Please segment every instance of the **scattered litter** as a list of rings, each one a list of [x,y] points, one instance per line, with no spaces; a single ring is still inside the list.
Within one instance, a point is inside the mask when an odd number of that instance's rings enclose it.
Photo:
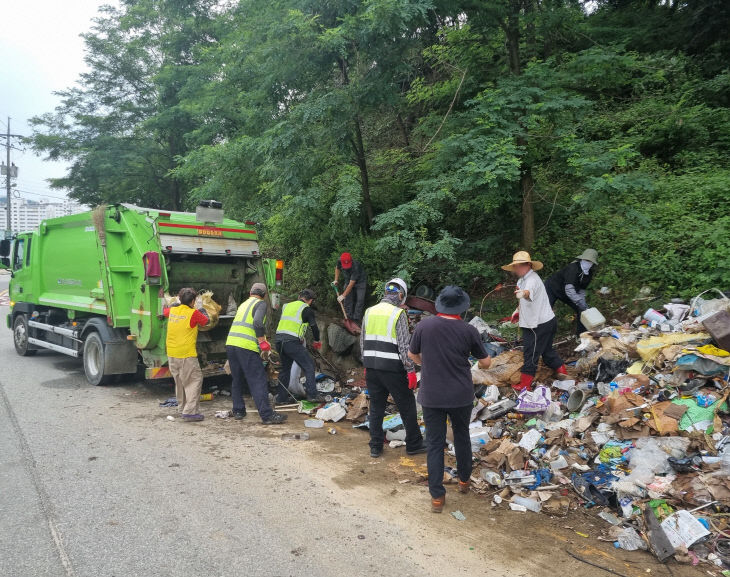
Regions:
[[[175,417],[171,415],[169,415],[165,418],[169,421],[174,421],[175,419]]]
[[[464,521],[467,519],[466,518],[461,511],[457,510],[451,513],[452,516],[456,519],[460,521]]]
[[[220,410],[215,412],[215,417],[225,419],[233,415],[231,410]]]
[[[158,404],[161,407],[176,407],[178,406],[178,402],[176,398],[177,397],[170,397],[163,402]]]

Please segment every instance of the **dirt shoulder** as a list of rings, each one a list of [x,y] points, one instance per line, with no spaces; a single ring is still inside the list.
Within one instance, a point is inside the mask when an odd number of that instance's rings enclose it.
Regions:
[[[594,512],[579,507],[564,517],[510,511],[506,504],[494,507],[491,495],[459,495],[455,486],[447,486],[447,502],[443,515],[430,513],[430,501],[425,480],[425,454],[408,458],[403,448],[392,449],[386,446],[383,458],[370,459],[367,432],[352,428],[352,423],[333,424],[336,434],[328,433],[329,425],[322,429],[304,429],[304,415],[289,411],[289,423],[280,427],[263,427],[251,411],[244,421],[213,418],[215,411],[230,409],[230,398],[219,397],[202,405],[207,420],[197,424],[167,421],[171,428],[187,427],[186,434],[215,453],[216,458],[234,467],[245,464],[235,447],[241,438],[266,440],[271,449],[267,455],[277,467],[304,474],[326,495],[332,506],[329,510],[309,514],[328,515],[335,511],[356,517],[359,511],[381,519],[384,527],[393,528],[407,543],[404,554],[416,564],[468,575],[520,575],[540,577],[563,576],[569,571],[582,576],[613,574],[634,577],[647,574],[692,577],[706,574],[707,567],[697,568],[675,563],[661,564],[649,553],[624,551],[597,539],[609,525]],[[158,408],[158,401],[164,400],[164,389],[151,390],[141,384],[117,389],[129,402],[123,411],[159,425],[170,415],[176,415],[176,408]],[[305,432],[310,434],[309,441],[281,441],[280,437],[283,432]],[[461,522],[450,514],[458,509],[467,518]],[[272,475],[272,482],[277,482],[278,475]],[[299,504],[292,502],[295,513]]]

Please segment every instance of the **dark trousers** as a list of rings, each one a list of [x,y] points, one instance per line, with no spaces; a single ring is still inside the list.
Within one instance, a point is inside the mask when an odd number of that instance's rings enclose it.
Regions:
[[[587,330],[580,320],[581,310],[576,304],[569,299],[569,298],[557,295],[547,284],[545,289],[549,299],[550,306],[554,308],[555,302],[559,300],[564,303],[572,309],[573,309],[576,314],[576,335],[579,335]]]
[[[407,375],[405,371],[387,371],[371,369],[367,369],[366,382],[370,399],[369,416],[370,448],[382,448],[384,443],[385,435],[382,427],[388,396],[392,396],[399,410],[406,432],[406,449],[412,451],[420,447],[424,441],[417,419],[417,409],[414,394],[408,387]]]
[[[553,342],[557,329],[557,321],[555,317],[549,321],[539,325],[535,329],[521,328],[523,347],[523,355],[524,363],[520,372],[530,375],[535,376],[537,371],[539,360],[541,356],[546,365],[552,369],[557,369],[563,365],[563,361],[553,347]]]
[[[361,286],[355,285],[352,290],[345,298],[343,304],[348,318],[361,323],[363,318],[367,285],[363,285]]]
[[[304,345],[300,340],[289,340],[276,343],[277,351],[279,352],[282,365],[279,375],[277,401],[284,402],[291,397],[287,392],[290,380],[291,371],[294,361],[301,367],[306,379],[306,393],[308,398],[313,398],[317,396],[315,369],[315,364],[311,356]]]
[[[268,394],[268,377],[260,356],[256,352],[236,346],[226,346],[226,351],[230,366],[232,379],[232,386],[231,393],[234,412],[245,412],[245,406],[243,398],[243,379],[247,382],[249,390],[262,420],[266,420],[273,416],[273,410],[270,404]]]
[[[428,449],[427,460],[429,491],[433,498],[442,497],[446,492],[443,482],[444,472],[444,448],[446,444],[447,416],[451,423],[453,433],[458,475],[460,480],[464,482],[469,481],[472,471],[472,457],[471,442],[469,432],[469,424],[471,416],[472,404],[464,407],[450,408],[443,408],[423,407],[423,416],[426,428],[426,441]]]

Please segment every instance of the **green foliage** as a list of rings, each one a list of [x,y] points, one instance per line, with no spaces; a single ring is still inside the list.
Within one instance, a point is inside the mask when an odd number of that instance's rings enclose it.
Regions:
[[[681,3],[600,0],[589,13],[573,0],[547,2],[436,0],[291,0],[219,2],[212,0],[123,0],[118,8],[103,8],[93,30],[86,36],[88,69],[54,112],[37,117],[31,143],[40,154],[72,161],[69,173],[54,183],[86,203],[125,201],[170,208],[192,207],[202,197],[222,200],[229,216],[260,221],[265,252],[287,260],[286,282],[293,292],[306,284],[333,298],[329,283],[338,254],[346,249],[367,266],[373,294],[391,274],[435,287],[457,282],[478,297],[506,278],[499,266],[517,249],[530,248],[551,273],[591,245],[602,254],[597,282],[629,297],[644,283],[669,296],[691,294],[714,284],[726,287],[730,275],[726,232],[730,219],[730,70],[730,45],[726,31],[728,3],[716,0]],[[522,247],[526,232],[534,233],[534,247]]]

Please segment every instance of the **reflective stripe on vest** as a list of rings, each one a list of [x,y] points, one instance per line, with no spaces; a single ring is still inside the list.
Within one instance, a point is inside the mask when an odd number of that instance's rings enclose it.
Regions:
[[[388,303],[382,302],[366,311],[363,324],[365,328],[365,336],[363,344],[363,362],[366,368],[378,370],[399,371],[404,369],[398,348],[396,323],[403,310]]]
[[[253,296],[239,306],[226,341],[226,346],[235,346],[259,353],[259,347],[253,323],[254,315],[253,309],[257,303],[262,302],[261,299]]]
[[[308,328],[308,323],[303,323],[302,318],[303,311],[309,306],[300,300],[298,301],[293,301],[285,305],[282,310],[282,315],[276,331],[277,334],[284,334],[293,336],[301,339],[306,333]]]

